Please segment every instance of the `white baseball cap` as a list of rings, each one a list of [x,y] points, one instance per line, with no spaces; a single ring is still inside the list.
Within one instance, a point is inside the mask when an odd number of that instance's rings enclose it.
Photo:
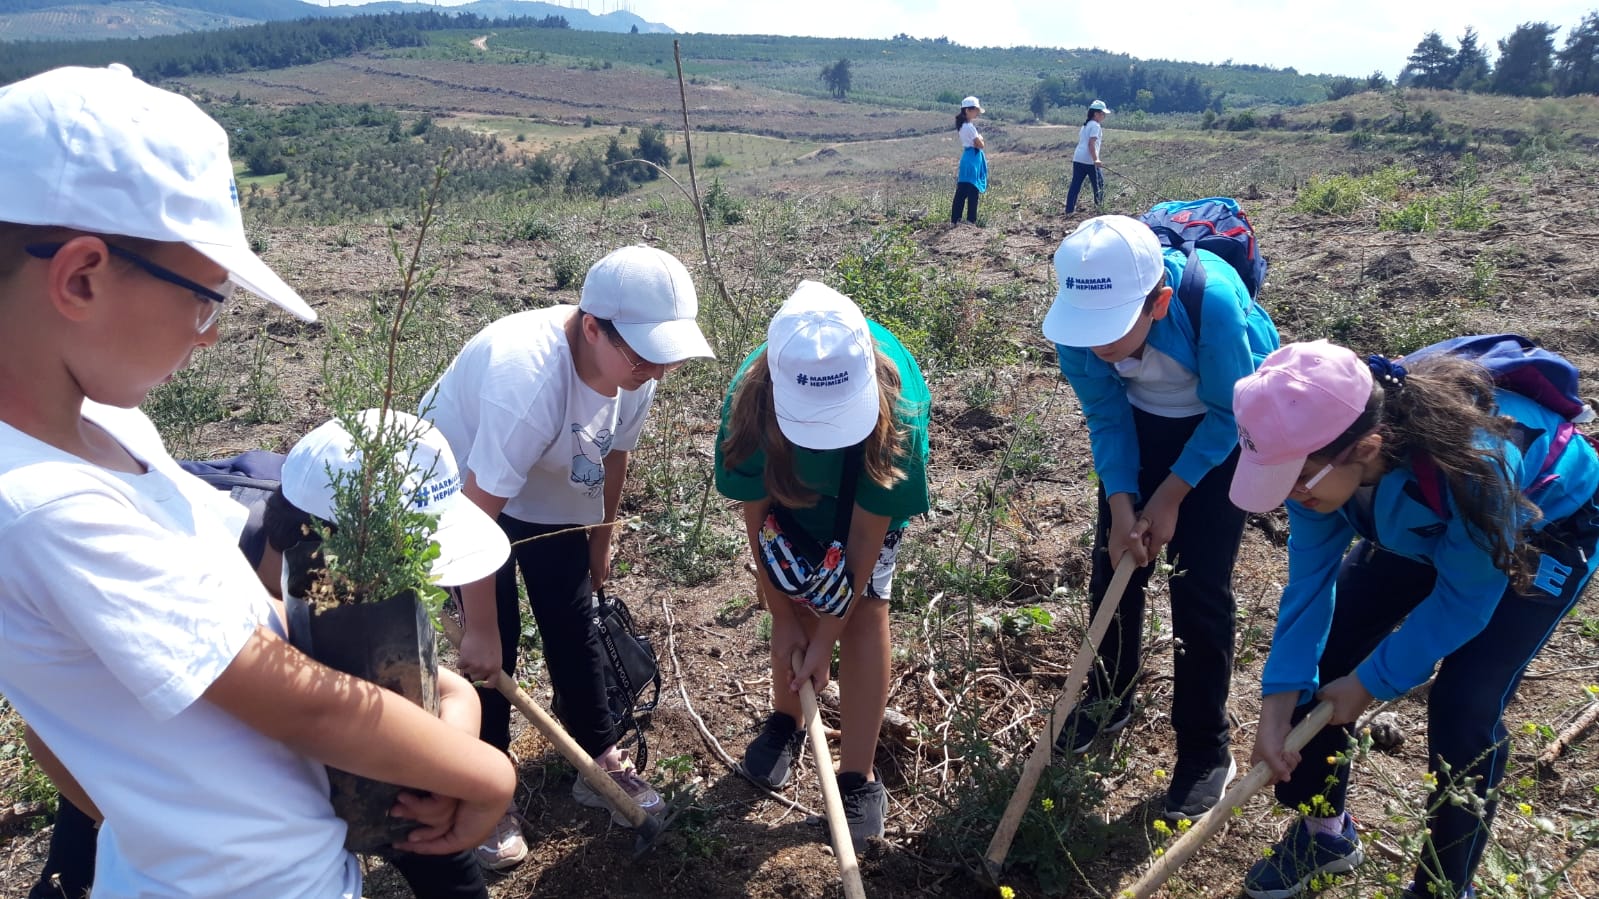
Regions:
[[[698,304],[694,281],[682,263],[670,254],[652,247],[637,245],[615,250],[594,264],[584,279],[579,307],[582,311],[611,322],[627,344],[644,359],[652,363],[669,364],[692,358],[715,358],[714,353],[696,323]]]
[[[1143,302],[1165,272],[1161,244],[1148,225],[1127,216],[1107,215],[1088,219],[1064,239],[1053,257],[1060,289],[1041,326],[1045,337],[1057,344],[1070,347],[1094,347],[1112,343],[1130,332],[1141,311]]]
[[[370,409],[357,414],[362,430],[369,436],[376,436],[381,426],[410,438],[404,451],[395,455],[390,464],[405,466],[403,488],[410,497],[410,509],[438,517],[438,527],[431,536],[440,547],[440,556],[431,563],[430,572],[440,586],[453,586],[474,582],[496,572],[510,554],[509,540],[498,524],[462,493],[463,479],[446,439],[432,424],[407,413],[389,410],[385,426],[378,409]],[[337,418],[321,425],[302,437],[287,454],[282,467],[282,488],[285,498],[298,508],[322,520],[338,524],[334,503],[333,480],[336,475],[357,473],[363,462],[350,434]]]
[[[767,360],[772,383],[774,406],[780,430],[794,445],[823,451],[851,446],[864,440],[876,426],[880,407],[875,344],[863,314],[852,300],[822,283],[803,280],[773,318],[768,327]]]
[[[0,169],[8,182],[0,195],[0,220],[21,225],[55,227],[187,245],[228,271],[233,282],[305,320],[314,321],[317,314],[251,250],[244,230],[226,132],[189,99],[138,80],[125,65],[113,64],[102,69],[65,66],[0,88]]]
[[[970,108],[976,108],[979,113],[983,112],[979,99],[975,96],[967,96],[961,101],[961,109]]]
[[[1108,113],[1112,112],[1103,100],[1095,99],[1089,106],[1090,111],[1102,111]]]

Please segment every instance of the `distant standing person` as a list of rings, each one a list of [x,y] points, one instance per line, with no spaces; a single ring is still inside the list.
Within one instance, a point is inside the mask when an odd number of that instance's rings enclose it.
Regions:
[[[951,225],[959,224],[964,205],[967,221],[975,225],[977,221],[977,210],[980,194],[986,193],[988,169],[984,152],[985,142],[973,122],[983,111],[977,96],[964,97],[955,120],[955,127],[959,134],[963,148],[958,169],[958,181],[952,205]]]
[[[1073,158],[1073,174],[1067,197],[1065,212],[1070,215],[1075,212],[1080,189],[1085,178],[1091,182],[1096,210],[1103,208],[1103,183],[1101,154],[1103,130],[1102,123],[1110,111],[1102,100],[1095,100],[1089,105],[1086,119],[1080,130],[1079,139]]]

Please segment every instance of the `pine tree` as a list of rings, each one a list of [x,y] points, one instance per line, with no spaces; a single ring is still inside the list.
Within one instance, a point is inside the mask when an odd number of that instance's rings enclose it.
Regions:
[[[1555,93],[1564,96],[1578,94],[1599,93],[1599,10],[1588,14],[1568,35],[1564,49],[1558,54],[1554,68]]]
[[[1500,57],[1491,79],[1492,90],[1497,93],[1525,96],[1548,96],[1552,91],[1551,71],[1553,64],[1554,43],[1553,36],[1558,29],[1548,23],[1530,22],[1520,26],[1508,37],[1498,41]]]
[[[1404,71],[1401,75],[1401,83],[1415,87],[1441,89],[1451,88],[1454,78],[1455,56],[1437,31],[1428,32],[1409,57]]]
[[[1454,66],[1455,72],[1453,86],[1456,90],[1469,91],[1481,91],[1487,86],[1491,70],[1486,52],[1479,46],[1479,36],[1475,29],[1468,26],[1465,32],[1458,41],[1458,49],[1455,55]]]
[[[823,67],[819,76],[835,99],[844,100],[851,87],[851,64],[847,58],[841,58],[835,63],[829,64]]]

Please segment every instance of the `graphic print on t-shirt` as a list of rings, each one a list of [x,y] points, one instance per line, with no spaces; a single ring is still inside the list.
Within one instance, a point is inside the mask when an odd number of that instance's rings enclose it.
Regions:
[[[572,423],[570,429],[572,433],[575,453],[572,459],[570,480],[575,485],[582,485],[588,496],[596,496],[603,487],[604,477],[603,459],[613,446],[613,435],[610,428],[602,428],[591,438],[580,423]]]

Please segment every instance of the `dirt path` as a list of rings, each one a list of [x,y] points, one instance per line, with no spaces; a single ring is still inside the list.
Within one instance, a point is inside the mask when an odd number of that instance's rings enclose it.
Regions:
[[[489,35],[484,35],[473,39],[470,41],[471,45],[481,51],[487,51],[487,46],[486,46]]]

